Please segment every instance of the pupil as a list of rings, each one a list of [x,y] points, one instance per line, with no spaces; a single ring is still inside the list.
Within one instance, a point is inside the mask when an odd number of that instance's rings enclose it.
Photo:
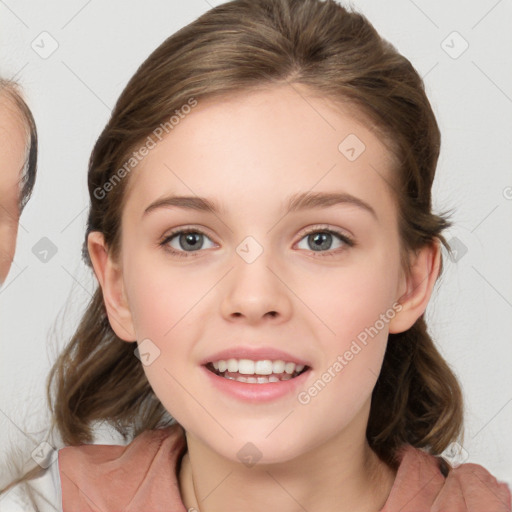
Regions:
[[[182,235],[181,234],[180,244],[185,250],[187,247],[193,249],[199,246],[200,246],[200,241],[197,240],[197,237],[203,236],[199,233],[187,233]]]
[[[309,236],[310,239],[313,243],[313,250],[318,250],[318,248],[325,249],[329,249],[331,245],[332,239],[332,235],[329,233],[317,233]],[[326,240],[330,243],[325,244]]]

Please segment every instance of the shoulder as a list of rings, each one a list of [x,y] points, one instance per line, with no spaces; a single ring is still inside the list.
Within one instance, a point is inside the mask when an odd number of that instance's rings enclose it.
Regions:
[[[405,505],[428,510],[432,507],[436,510],[455,509],[463,511],[470,510],[491,510],[497,512],[510,512],[512,504],[511,491],[507,484],[499,481],[487,470],[482,465],[471,463],[466,463],[453,467],[443,458],[432,455],[421,449],[416,448],[410,445],[403,445],[397,453],[396,459],[398,466],[395,482],[382,512],[391,512]]]
[[[24,483],[15,486],[0,496],[0,512],[62,512],[61,485],[58,463],[55,461],[47,468],[43,472],[40,476]]]
[[[75,446],[68,446],[59,450],[59,464],[61,468],[73,465],[78,467],[104,463],[115,460],[122,460],[124,464],[133,461],[139,463],[143,460],[150,460],[155,457],[157,453],[163,449],[172,452],[179,452],[185,442],[184,431],[178,423],[168,427],[145,431],[136,437],[126,445],[96,444],[87,444]]]
[[[181,505],[176,474],[176,469],[180,459],[186,448],[186,440],[183,428],[177,423],[169,427],[146,431],[140,434],[127,445],[107,445],[91,444],[76,446],[68,446],[59,450],[59,464],[62,486],[62,503],[65,510],[79,510],[83,511],[102,510],[141,510],[145,507],[152,507],[156,511],[161,504],[175,499],[177,511]]]

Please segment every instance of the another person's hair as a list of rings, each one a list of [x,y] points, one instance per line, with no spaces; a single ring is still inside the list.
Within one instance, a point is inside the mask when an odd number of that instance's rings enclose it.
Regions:
[[[35,183],[37,166],[38,142],[36,124],[32,113],[25,100],[19,84],[15,81],[0,78],[0,101],[3,101],[3,97],[9,101],[19,114],[20,120],[25,128],[26,132],[26,154],[24,164],[20,178],[20,188],[19,203],[20,213],[22,212],[30,197]]]
[[[440,149],[440,132],[421,78],[409,61],[380,36],[365,16],[330,0],[235,0],[215,7],[165,40],[141,65],[119,97],[110,119],[95,144],[89,162],[88,185],[91,204],[82,254],[87,265],[91,268],[86,237],[92,231],[101,231],[113,257],[119,257],[121,216],[129,177],[120,180],[118,172],[156,127],[165,122],[191,98],[198,100],[215,97],[220,101],[236,93],[289,84],[301,84],[317,95],[351,108],[377,133],[395,157],[392,188],[397,205],[403,267],[409,270],[409,252],[439,241],[451,251],[441,232],[451,224],[446,217],[432,212],[431,191]],[[48,377],[47,394],[52,414],[52,428],[57,427],[65,446],[93,442],[93,423],[107,421],[127,440],[147,430],[167,426],[174,421],[154,393],[134,352],[136,344],[120,340],[109,325],[101,289],[98,285],[74,335],[56,361]],[[390,334],[380,376],[374,389],[366,434],[370,447],[385,461],[394,467],[396,450],[405,442],[437,455],[461,435],[463,415],[462,396],[458,381],[436,348],[422,315],[411,328],[401,334]]]

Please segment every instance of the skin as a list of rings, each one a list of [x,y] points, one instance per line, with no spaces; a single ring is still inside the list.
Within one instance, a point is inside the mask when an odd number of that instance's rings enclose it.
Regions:
[[[8,274],[15,252],[16,242],[20,212],[19,206],[20,178],[25,160],[26,138],[26,131],[19,119],[16,109],[5,95],[0,95],[0,152],[2,156],[0,171],[0,285],[4,282]]]
[[[179,486],[185,506],[205,511],[272,510],[377,511],[385,504],[396,474],[373,453],[365,438],[372,391],[380,371],[389,332],[406,331],[425,310],[439,271],[440,250],[437,243],[416,252],[409,275],[400,266],[396,205],[390,187],[392,155],[378,137],[348,113],[299,86],[281,86],[213,101],[202,101],[132,172],[123,216],[120,260],[114,262],[99,232],[90,233],[88,243],[95,272],[102,287],[110,322],[119,337],[127,341],[150,339],[161,353],[144,371],[154,391],[168,411],[186,429],[188,449],[179,472]],[[243,402],[213,390],[200,368],[200,360],[219,350],[243,344],[278,347],[309,362],[312,369],[304,389],[309,388],[349,348],[352,340],[398,300],[403,307],[308,405],[298,403],[296,392],[267,404]],[[309,192],[346,191],[371,205],[378,218],[351,203],[283,215],[283,204],[292,193]],[[143,215],[148,205],[169,194],[195,195],[215,200],[226,209],[219,215],[163,206]],[[174,228],[195,228],[208,233],[196,251],[179,244],[179,235],[166,245],[192,256],[174,256],[158,244]],[[315,252],[304,231],[318,227],[339,230],[358,242],[352,248],[333,236],[331,247]],[[337,149],[340,142],[352,132],[367,145],[365,151],[352,163]],[[238,244],[250,235],[263,247],[263,253],[250,265],[235,252]],[[252,468],[242,464],[236,453],[249,441],[261,451],[261,459]]]

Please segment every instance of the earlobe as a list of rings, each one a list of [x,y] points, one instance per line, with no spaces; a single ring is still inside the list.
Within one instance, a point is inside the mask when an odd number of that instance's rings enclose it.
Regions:
[[[123,276],[120,268],[111,258],[102,233],[97,231],[92,231],[88,236],[88,249],[91,261],[93,265],[94,271],[102,290],[104,302],[111,327],[119,338],[125,341],[132,342],[136,340],[132,317],[124,290]]]
[[[431,296],[436,281],[439,275],[441,260],[440,242],[438,238],[433,243],[420,248],[415,254],[411,263],[411,270],[406,279],[406,291],[396,300],[401,304],[402,308],[390,322],[389,327],[389,333],[398,333],[403,332],[410,328],[425,311]]]

